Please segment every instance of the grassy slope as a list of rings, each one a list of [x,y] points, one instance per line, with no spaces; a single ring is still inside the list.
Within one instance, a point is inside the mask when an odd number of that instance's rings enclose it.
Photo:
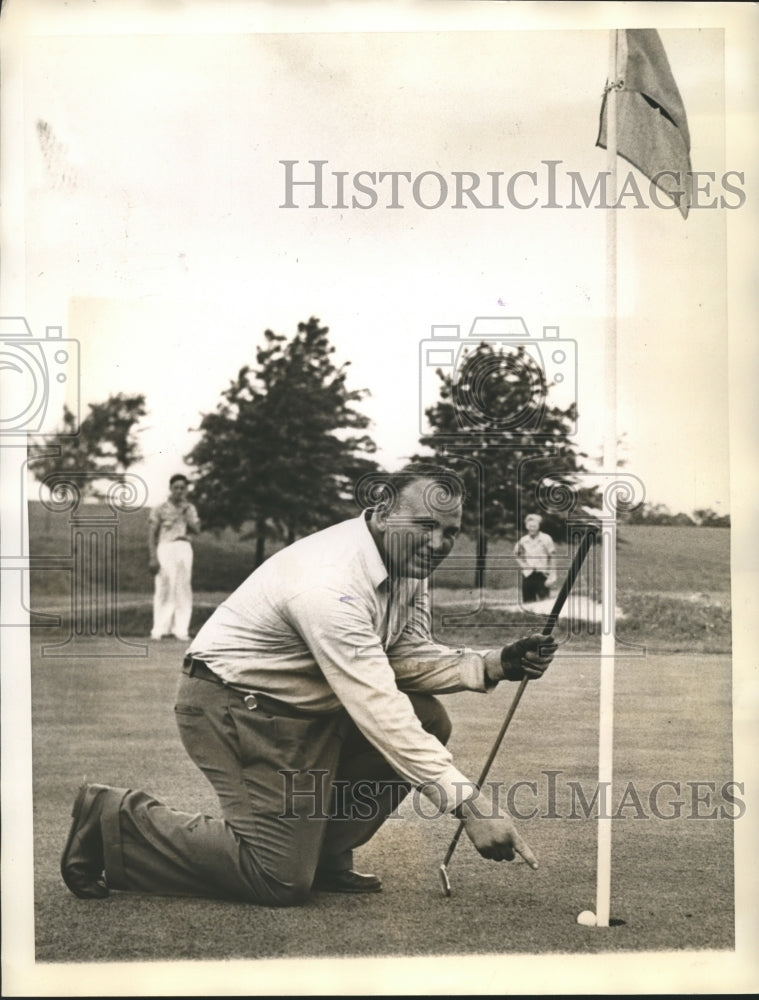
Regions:
[[[728,529],[712,528],[695,529],[677,526],[621,526],[620,534],[618,586],[621,592],[647,592],[701,593],[725,596],[730,592],[730,533]]]
[[[618,603],[626,616],[617,624],[619,640],[653,650],[727,652],[731,647],[729,530],[670,527],[623,526],[619,532],[617,571]],[[501,625],[534,627],[534,618],[519,611],[493,607],[517,600],[518,576],[510,562],[511,542],[497,542],[490,547],[485,596],[487,607],[472,617],[480,603],[479,591],[474,590],[473,544],[464,538],[436,576],[437,604],[468,616],[464,638],[460,630],[449,630],[439,636],[444,641],[474,641],[483,645],[501,643],[504,633]],[[206,532],[195,542],[194,585],[196,595],[191,631],[196,631],[220,601],[253,570],[255,541],[241,541],[231,530],[217,536]],[[119,518],[119,631],[123,636],[144,636],[150,633],[153,578],[147,568],[147,512],[143,510]],[[52,515],[35,503],[30,509],[30,533],[33,555],[66,554],[70,548],[68,515]],[[65,612],[70,588],[70,575],[59,570],[36,570],[32,575],[32,605],[34,609],[51,608]],[[60,629],[45,629],[45,641],[61,641],[66,633],[66,622]],[[572,636],[575,643],[583,639],[592,646],[598,637],[586,634]],[[587,593],[587,581],[579,581],[575,593]],[[594,573],[597,586],[601,563],[596,559]]]
[[[254,562],[255,540],[243,541],[230,530],[217,535],[205,531],[195,543],[194,577],[197,590],[211,592],[230,592],[251,572]],[[153,578],[148,568],[148,509],[143,509],[119,515],[118,526],[119,589],[124,595],[152,595]],[[68,515],[46,511],[38,502],[29,505],[29,529],[31,553],[36,556],[70,554],[70,527]],[[63,570],[38,570],[31,574],[32,592],[39,606],[49,603],[55,604],[69,593],[69,576]]]
[[[623,526],[619,529],[618,584],[620,592],[710,593],[727,594],[730,588],[729,533],[728,529],[673,527]],[[230,592],[253,568],[255,540],[242,540],[233,531],[228,530],[217,535],[204,532],[195,543],[194,586],[200,592]],[[125,593],[151,593],[152,579],[147,567],[147,510],[119,515],[120,590]],[[70,526],[67,514],[48,513],[36,502],[30,505],[29,524],[32,555],[66,555],[69,551]],[[474,575],[470,568],[457,566],[457,560],[470,561],[473,550],[472,543],[462,538],[450,561],[451,569],[442,574],[441,586],[471,586]],[[33,572],[32,581],[38,597],[67,594],[67,580],[62,571]],[[490,562],[496,567],[488,576],[488,586],[501,587],[507,580],[506,571],[496,568],[510,557],[513,540],[493,543],[489,551]]]

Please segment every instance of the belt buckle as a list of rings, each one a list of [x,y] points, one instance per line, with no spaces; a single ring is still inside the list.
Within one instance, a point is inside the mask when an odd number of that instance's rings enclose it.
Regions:
[[[258,701],[256,695],[251,693],[245,696],[243,700],[245,705],[248,710],[253,711],[258,710]]]

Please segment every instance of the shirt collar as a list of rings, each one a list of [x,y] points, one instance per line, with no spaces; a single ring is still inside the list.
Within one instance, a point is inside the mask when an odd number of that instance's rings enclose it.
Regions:
[[[379,587],[388,577],[387,569],[369,529],[368,522],[371,511],[366,509],[355,521],[360,553],[369,577],[374,587]]]

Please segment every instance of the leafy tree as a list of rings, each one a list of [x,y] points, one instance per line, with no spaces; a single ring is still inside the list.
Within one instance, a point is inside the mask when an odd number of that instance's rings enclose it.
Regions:
[[[653,526],[666,526],[670,525],[694,527],[730,527],[730,516],[719,514],[712,509],[698,509],[694,511],[692,516],[681,512],[674,515],[665,504],[657,503],[644,503],[624,517],[625,523]]]
[[[37,479],[42,481],[52,473],[88,473],[92,479],[79,482],[83,492],[96,496],[101,495],[97,483],[98,478],[113,480],[123,475],[127,469],[142,458],[136,432],[136,426],[146,413],[145,395],[127,395],[119,393],[110,395],[104,402],[89,404],[89,413],[82,421],[76,433],[76,416],[65,406],[61,425],[55,434],[35,441],[30,449],[30,468]]]
[[[194,486],[194,498],[204,523],[209,528],[230,526],[237,529],[253,520],[257,542],[256,565],[264,560],[266,534],[275,528],[289,541],[330,524],[339,516],[350,516],[354,482],[362,475],[378,467],[368,456],[377,449],[370,436],[350,433],[366,429],[370,421],[352,406],[366,396],[366,390],[349,390],[346,383],[349,364],[335,365],[327,330],[313,317],[306,323],[299,323],[296,335],[291,340],[266,329],[265,343],[257,348],[255,369],[245,365],[229,385],[215,411],[201,416],[200,439],[185,460],[199,471]]]
[[[721,515],[710,508],[705,509],[698,509],[694,511],[694,517],[699,527],[730,527],[731,523],[729,514],[725,515]]]
[[[462,530],[476,538],[482,568],[490,539],[519,536],[523,530],[523,517],[531,511],[543,514],[543,529],[562,539],[567,515],[582,517],[582,506],[599,507],[597,490],[581,486],[581,475],[587,471],[582,461],[588,457],[571,439],[576,413],[575,403],[564,409],[547,406],[547,385],[543,371],[522,346],[508,351],[484,342],[464,356],[458,370],[452,374],[438,369],[439,400],[425,411],[431,430],[420,438],[420,444],[434,452],[435,461],[448,465],[462,475],[471,498],[465,509]],[[418,455],[419,461],[431,456]]]
[[[672,524],[677,526],[692,527],[695,523],[689,515],[683,512],[679,512],[679,513],[672,515]]]
[[[673,515],[666,505],[659,503],[655,503],[643,502],[636,509],[623,516],[623,520],[627,523],[635,525],[639,524],[652,526],[659,525],[668,525],[672,523]],[[688,519],[692,525],[694,523]]]

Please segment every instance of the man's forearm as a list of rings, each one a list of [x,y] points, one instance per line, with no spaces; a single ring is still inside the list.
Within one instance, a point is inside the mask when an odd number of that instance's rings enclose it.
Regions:
[[[151,526],[149,530],[148,537],[149,558],[152,561],[157,559],[157,543],[159,528]]]
[[[500,648],[496,650],[488,650],[484,653],[483,658],[485,670],[485,675],[487,680],[488,686],[493,686],[504,679],[504,672],[502,660],[502,652]]]
[[[188,534],[200,534],[200,524],[198,516],[193,506],[189,506],[185,512],[185,523]]]
[[[488,691],[503,677],[497,673],[500,660],[500,650],[474,650],[466,648],[458,649],[431,643],[415,646],[410,643],[402,643],[389,652],[389,659],[394,671],[398,687],[403,691],[439,694],[455,693],[461,691]]]

